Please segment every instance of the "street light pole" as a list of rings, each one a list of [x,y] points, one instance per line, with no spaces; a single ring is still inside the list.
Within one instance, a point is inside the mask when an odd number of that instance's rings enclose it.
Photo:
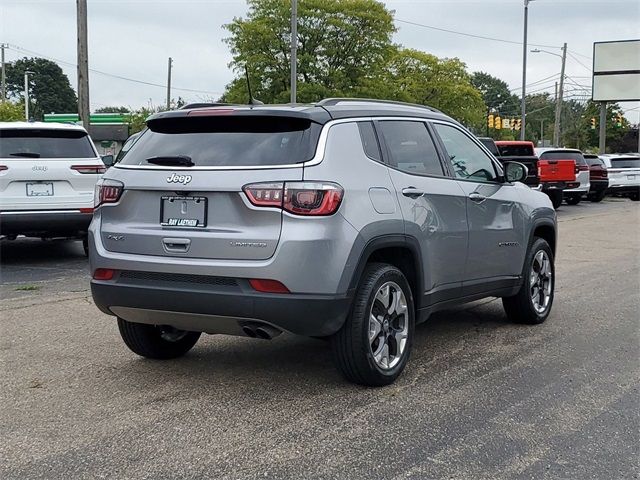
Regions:
[[[171,106],[171,90],[172,68],[172,62],[173,62],[171,57],[169,57],[168,60],[168,72],[167,87],[167,91],[166,106],[167,110],[170,110]]]
[[[24,73],[24,87],[25,109],[25,120],[29,122],[29,106],[30,102],[29,95],[29,75],[33,74],[33,72],[31,71],[26,70]]]
[[[556,103],[554,123],[553,141],[553,145],[557,147],[560,146],[561,115],[563,100],[563,92],[566,60],[567,44],[566,41],[562,48],[562,55],[557,54],[546,50],[536,49],[531,50],[532,53],[545,53],[556,56],[561,58],[562,61],[561,66],[560,79],[559,86],[556,81],[556,88],[555,99]]]
[[[521,121],[520,140],[525,140],[526,118],[526,78],[527,56],[528,10],[528,5],[532,0],[524,0],[524,25],[523,48],[523,61],[522,84],[521,113]]]
[[[297,103],[297,22],[297,0],[291,0],[291,63],[290,67],[291,81],[291,93],[290,102],[293,104]]]

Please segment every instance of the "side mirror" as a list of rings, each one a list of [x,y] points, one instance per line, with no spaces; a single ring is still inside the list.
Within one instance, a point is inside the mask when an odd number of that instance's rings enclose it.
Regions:
[[[106,167],[110,167],[114,165],[114,156],[112,155],[105,155],[101,157],[102,161]]]
[[[504,162],[504,168],[505,178],[507,182],[523,182],[526,178],[528,174],[528,169],[524,164],[517,162]]]

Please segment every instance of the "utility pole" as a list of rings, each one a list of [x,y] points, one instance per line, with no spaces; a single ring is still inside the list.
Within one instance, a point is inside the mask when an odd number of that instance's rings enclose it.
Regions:
[[[544,119],[541,119],[541,143],[540,147],[544,147]]]
[[[291,74],[291,95],[290,102],[293,104],[297,103],[297,5],[297,0],[291,0],[291,68],[290,66]]]
[[[170,56],[168,59],[168,73],[167,88],[167,92],[166,105],[168,111],[171,107],[171,88],[172,66],[172,59]]]
[[[77,57],[78,97],[78,113],[83,125],[85,129],[89,130],[90,118],[89,87],[88,52],[87,25],[87,0],[76,0],[77,4]]]
[[[527,56],[527,41],[528,19],[528,5],[532,0],[524,0],[524,21],[523,56],[522,86],[521,111],[521,121],[520,140],[525,140],[526,120],[526,78]]]
[[[560,128],[561,116],[563,97],[563,93],[565,70],[567,47],[567,43],[564,43],[562,50],[562,61],[558,92],[556,103],[555,116],[554,133],[553,140],[553,144],[556,148],[560,146]]]
[[[600,114],[599,137],[599,153],[602,154],[606,153],[606,134],[607,112],[607,103],[603,101],[600,105]]]
[[[29,75],[33,74],[33,72],[31,71],[26,70],[24,73],[24,88],[25,110],[25,120],[29,122],[29,108],[30,104],[29,93]]]
[[[0,87],[0,101],[3,102],[6,100],[6,84],[5,61],[5,49],[6,45],[4,43],[0,45],[0,52],[1,50],[0,59],[1,74]]]

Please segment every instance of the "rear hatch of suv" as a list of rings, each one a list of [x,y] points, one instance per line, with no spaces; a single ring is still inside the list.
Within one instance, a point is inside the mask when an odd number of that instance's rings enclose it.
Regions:
[[[0,209],[4,211],[59,209],[64,210],[83,208],[92,209],[94,188],[99,177],[105,170],[104,165],[98,157],[89,137],[84,130],[75,128],[30,128],[8,128],[0,129]]]
[[[109,170],[107,183],[115,181],[123,183],[123,191],[116,204],[104,204],[100,209],[102,243],[108,251],[132,254],[207,259],[260,260],[271,258],[280,240],[283,213],[279,206],[282,199],[284,183],[303,180],[303,163],[314,156],[322,125],[303,117],[272,115],[227,109],[203,109],[166,117],[153,118],[148,121],[148,128],[138,139],[121,163]],[[255,185],[252,200],[245,192],[248,185]]]
[[[608,170],[609,182],[610,185],[621,186],[640,186],[640,156],[626,155],[625,156],[615,157],[610,157],[611,166]]]

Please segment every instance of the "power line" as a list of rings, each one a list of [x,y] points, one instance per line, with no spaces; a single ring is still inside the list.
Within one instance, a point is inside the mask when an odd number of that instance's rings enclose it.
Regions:
[[[507,40],[499,38],[491,37],[480,35],[457,31],[442,28],[401,19],[396,18],[395,21],[411,25],[448,33],[474,38],[510,44],[523,45],[523,43],[518,41]],[[547,48],[562,48],[554,45],[547,45],[527,43],[532,46]]]
[[[584,68],[588,70],[590,72],[592,72],[592,68],[588,67],[574,56],[572,53],[568,52],[568,55],[575,61]]]
[[[89,71],[94,73],[113,78],[145,85],[166,89],[167,85],[135,79],[90,68]],[[77,64],[52,57],[14,45],[8,44],[7,48],[18,53],[22,52],[37,56],[54,62],[72,67],[77,67]],[[185,88],[180,88],[172,86],[172,89],[182,91],[196,93],[201,93],[213,95],[220,95],[224,92],[214,92],[210,91]]]

